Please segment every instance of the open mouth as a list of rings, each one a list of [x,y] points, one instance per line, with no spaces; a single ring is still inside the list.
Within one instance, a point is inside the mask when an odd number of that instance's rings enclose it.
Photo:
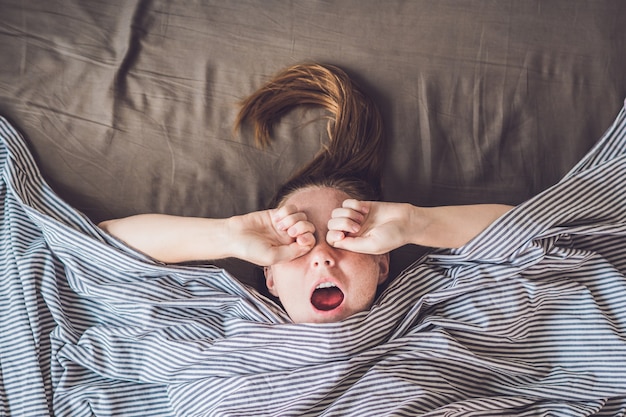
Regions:
[[[330,311],[338,307],[342,304],[344,297],[343,292],[334,284],[329,282],[318,284],[311,297],[311,303],[317,310],[324,311]]]

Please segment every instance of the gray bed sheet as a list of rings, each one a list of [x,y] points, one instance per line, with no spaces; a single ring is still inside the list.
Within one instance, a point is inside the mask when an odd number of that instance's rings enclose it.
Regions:
[[[263,208],[277,185],[299,166],[309,160],[325,140],[325,122],[317,110],[299,109],[287,115],[276,131],[276,143],[268,150],[255,149],[249,132],[232,133],[238,103],[280,69],[297,62],[314,61],[338,65],[350,73],[380,103],[390,140],[389,157],[384,180],[386,199],[428,205],[492,202],[518,204],[556,182],[594,143],[612,121],[626,94],[626,3],[620,0],[490,1],[313,0],[301,1],[192,1],[0,0],[0,114],[8,118],[27,137],[44,176],[61,196],[95,221],[145,212],[221,217]],[[415,256],[415,248],[398,251],[397,269]]]

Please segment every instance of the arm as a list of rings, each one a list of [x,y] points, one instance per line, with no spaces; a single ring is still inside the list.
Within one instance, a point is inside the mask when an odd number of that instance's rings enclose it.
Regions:
[[[328,242],[335,247],[364,253],[384,253],[407,244],[444,248],[455,248],[464,245],[486,228],[494,221],[512,208],[510,205],[488,204],[457,206],[420,207],[405,203],[365,202],[354,200],[346,200],[341,208],[335,210],[329,223]]]
[[[477,204],[479,205],[447,206],[425,208],[419,207],[414,207],[415,214],[413,230],[419,232],[414,235],[412,243],[425,246],[444,248],[456,248],[466,244],[484,230],[496,220],[510,210],[512,206],[496,204]]]
[[[213,260],[234,257],[260,265],[267,265],[296,258],[308,252],[314,246],[313,225],[308,222],[304,213],[297,212],[293,206],[287,206],[277,210],[266,210],[223,219],[172,216],[160,214],[143,214],[103,222],[99,224],[102,229],[123,241],[130,246],[162,262],[173,263],[196,260]]]
[[[224,243],[228,234],[227,219],[210,219],[174,216],[158,214],[141,214],[124,218],[105,221],[99,224],[99,227],[134,248],[158,260],[169,263],[207,259],[219,259],[230,257],[232,249]]]

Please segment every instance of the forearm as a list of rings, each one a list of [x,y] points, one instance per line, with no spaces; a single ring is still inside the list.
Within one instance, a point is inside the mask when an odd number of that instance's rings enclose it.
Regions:
[[[101,228],[137,250],[165,263],[175,263],[196,260],[208,260],[221,259],[232,256],[232,249],[229,243],[228,219],[209,219],[205,218],[172,216],[160,214],[142,214],[120,219],[106,221],[99,224]]]
[[[510,210],[512,206],[497,204],[481,204],[475,205],[428,207],[412,207],[409,243],[425,246],[441,248],[457,248],[467,243],[484,230],[497,219]]]

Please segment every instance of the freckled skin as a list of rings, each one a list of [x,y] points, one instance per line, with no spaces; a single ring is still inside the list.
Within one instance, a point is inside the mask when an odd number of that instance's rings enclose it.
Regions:
[[[388,255],[367,255],[335,248],[326,243],[327,226],[332,210],[340,206],[349,196],[343,192],[332,188],[320,188],[316,187],[299,190],[290,196],[284,204],[292,204],[307,215],[308,221],[314,224],[316,243],[312,250],[305,255],[288,262],[279,263],[266,268],[266,284],[271,293],[278,297],[293,321],[298,323],[335,322],[361,311],[367,310],[373,303],[378,285],[387,278],[389,267]],[[329,281],[334,283],[344,292],[344,300],[339,307],[331,311],[318,311],[311,303],[311,294],[319,282]]]

